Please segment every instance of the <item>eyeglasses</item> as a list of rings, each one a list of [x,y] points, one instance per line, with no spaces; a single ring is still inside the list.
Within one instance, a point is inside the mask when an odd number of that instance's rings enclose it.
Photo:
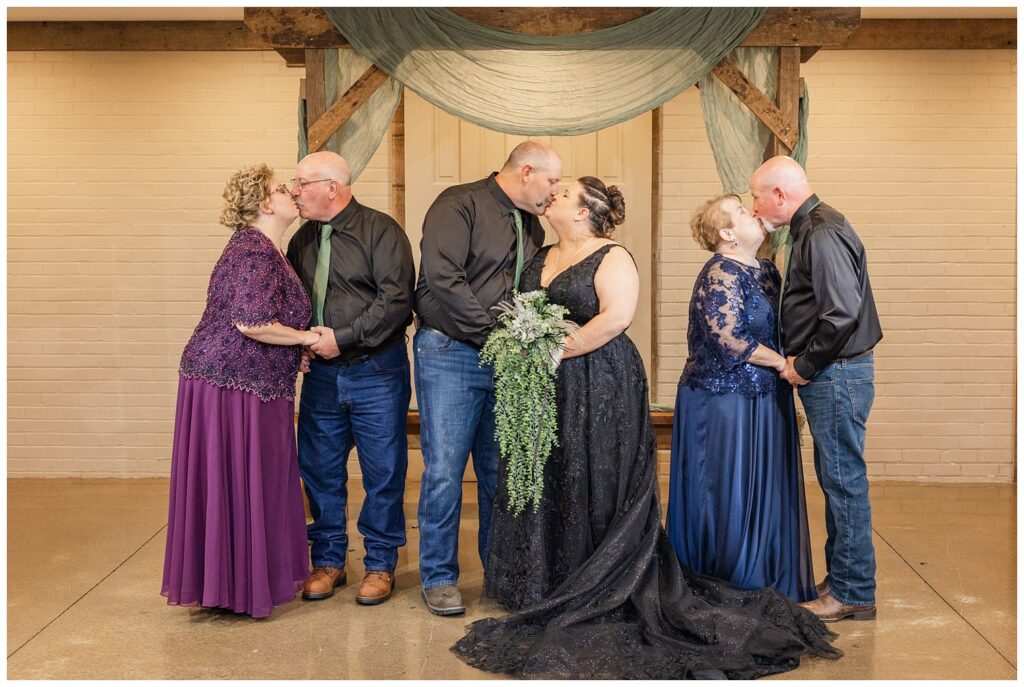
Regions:
[[[291,179],[291,187],[293,188],[298,187],[301,193],[307,186],[314,183],[325,182],[330,182],[334,180],[332,179],[306,180],[295,179]]]
[[[291,195],[287,184],[283,183],[272,189],[271,193],[279,193],[287,195]]]

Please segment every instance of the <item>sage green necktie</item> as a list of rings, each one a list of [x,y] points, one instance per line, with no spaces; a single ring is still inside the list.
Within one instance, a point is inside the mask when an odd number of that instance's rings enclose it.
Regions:
[[[785,229],[785,261],[782,267],[782,283],[778,290],[778,317],[777,315],[778,345],[780,349],[782,346],[782,296],[785,295],[785,284],[790,276],[790,260],[793,256],[793,233],[788,226]]]
[[[523,271],[524,261],[524,243],[522,217],[518,208],[513,208],[512,213],[517,235],[516,250],[516,263],[513,290],[513,293],[518,293],[521,276]]]
[[[315,326],[321,326],[323,322],[323,308],[326,295],[331,253],[331,245],[330,238],[332,231],[331,225],[325,224],[321,226],[320,240],[313,286],[314,308],[313,317]]]

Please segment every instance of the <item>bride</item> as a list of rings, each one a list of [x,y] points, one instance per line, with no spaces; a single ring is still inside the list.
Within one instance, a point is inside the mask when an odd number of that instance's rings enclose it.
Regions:
[[[560,241],[541,250],[523,274],[523,291],[545,288],[551,301],[569,308],[569,317],[582,328],[569,338],[556,381],[559,440],[544,468],[544,493],[539,510],[509,514],[504,468],[499,480],[486,573],[486,591],[513,614],[474,622],[452,650],[471,666],[524,678],[667,679],[718,676],[747,679],[794,669],[803,653],[835,658],[840,653],[828,643],[835,637],[818,619],[773,590],[742,591],[718,580],[699,576],[679,564],[662,527],[657,493],[656,452],[648,405],[648,386],[640,355],[625,332],[636,310],[640,282],[631,254],[608,237],[626,216],[621,192],[593,177],[581,177],[551,204],[546,214]]]

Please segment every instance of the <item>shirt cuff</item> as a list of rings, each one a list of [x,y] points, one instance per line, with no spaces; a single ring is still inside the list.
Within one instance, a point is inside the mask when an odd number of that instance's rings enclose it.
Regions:
[[[334,329],[334,334],[337,345],[340,351],[353,346],[356,342],[356,334],[352,326],[346,326]]]
[[[815,369],[807,362],[805,355],[801,355],[796,357],[795,357],[793,365],[796,372],[804,379],[809,381],[820,371]]]

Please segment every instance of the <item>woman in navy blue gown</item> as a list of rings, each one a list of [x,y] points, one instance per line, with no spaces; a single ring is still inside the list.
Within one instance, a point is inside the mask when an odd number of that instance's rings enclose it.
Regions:
[[[688,357],[678,385],[673,436],[667,526],[669,539],[681,562],[697,572],[725,580],[747,589],[773,587],[798,602],[815,599],[799,443],[792,388],[777,375],[786,362],[779,352],[777,324],[780,275],[770,260],[758,260],[755,254],[768,233],[733,194],[705,202],[690,221],[695,241],[713,253],[696,279],[689,308]]]

